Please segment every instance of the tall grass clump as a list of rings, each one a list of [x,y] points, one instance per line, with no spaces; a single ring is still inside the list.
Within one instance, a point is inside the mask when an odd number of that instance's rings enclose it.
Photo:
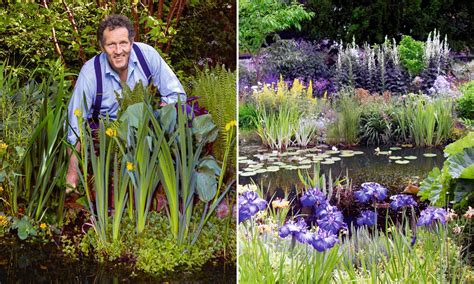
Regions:
[[[337,112],[336,119],[334,123],[330,125],[328,135],[328,142],[335,144],[339,143],[343,143],[351,145],[357,144],[358,140],[359,128],[361,113],[360,107],[356,101],[349,95],[344,93],[340,93],[341,97],[336,106]]]

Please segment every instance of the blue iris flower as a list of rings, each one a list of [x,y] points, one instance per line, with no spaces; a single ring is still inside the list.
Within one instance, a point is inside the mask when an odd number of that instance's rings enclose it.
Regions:
[[[342,228],[345,228],[346,226],[345,222],[343,220],[343,216],[341,212],[334,206],[328,205],[325,209],[320,211],[319,216],[320,214],[320,219],[317,220],[317,223],[320,228],[324,230],[329,231],[335,234]]]
[[[377,215],[375,212],[368,210],[361,212],[360,217],[357,218],[357,225],[362,226],[364,225],[371,226],[375,225],[377,222]]]
[[[307,227],[306,223],[303,218],[299,218],[299,220],[298,221],[290,220],[284,225],[283,226],[279,228],[279,236],[283,238],[284,238],[291,234],[293,236],[294,236],[302,232],[306,232],[307,231]]]
[[[412,196],[408,195],[401,194],[395,195],[394,195],[389,198],[393,201],[390,203],[390,207],[394,210],[397,210],[402,207],[409,206],[413,206],[417,205]]]
[[[447,213],[445,209],[441,208],[437,208],[431,206],[425,209],[426,210],[421,211],[420,216],[417,223],[417,226],[429,226],[438,221],[445,225],[446,221],[446,217]]]
[[[267,201],[259,197],[257,193],[253,191],[248,191],[241,194],[238,199],[239,217],[239,222],[242,222],[250,218],[255,215],[258,211],[265,210],[268,204]]]
[[[387,188],[386,188],[379,184],[374,182],[366,182],[361,185],[361,190],[354,192],[354,195],[357,201],[361,203],[365,203],[369,201],[373,201],[375,202],[384,200],[387,196]]]
[[[324,231],[326,230],[319,229],[317,233],[315,234],[314,235],[313,239],[310,243],[317,251],[322,252],[333,247],[339,240],[338,241],[337,235],[329,231]]]
[[[304,206],[314,206],[312,205],[319,206],[325,204],[327,204],[326,196],[319,190],[315,188],[316,189],[310,189],[304,193],[302,197],[300,199],[301,204]]]

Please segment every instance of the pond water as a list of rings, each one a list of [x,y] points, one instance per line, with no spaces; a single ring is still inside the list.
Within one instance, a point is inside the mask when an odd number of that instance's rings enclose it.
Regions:
[[[334,152],[328,147],[322,147],[306,149],[290,148],[286,152],[278,153],[256,145],[248,145],[239,147],[239,169],[240,173],[239,184],[247,184],[253,181],[263,186],[267,199],[273,197],[284,197],[287,193],[291,198],[304,187],[298,176],[298,170],[311,173],[314,166],[319,159],[321,173],[328,175],[330,171],[333,179],[338,177],[343,178],[348,174],[354,187],[358,188],[361,183],[370,181],[379,183],[387,187],[391,194],[402,192],[409,182],[418,183],[426,177],[434,166],[441,168],[445,159],[441,148],[400,148],[380,147],[377,152],[375,147],[358,147],[347,149],[340,149]],[[397,164],[403,160],[405,164]]]
[[[69,258],[64,257],[62,253],[55,244],[35,244],[24,241],[20,241],[16,238],[11,237],[7,238],[0,238],[0,283],[117,283],[121,282],[140,283],[220,283],[236,283],[236,269],[234,265],[225,266],[222,264],[214,264],[210,263],[203,267],[201,271],[191,273],[181,272],[166,277],[158,278],[147,275],[138,271],[131,271],[126,264],[111,266],[102,265],[90,260],[73,261]]]

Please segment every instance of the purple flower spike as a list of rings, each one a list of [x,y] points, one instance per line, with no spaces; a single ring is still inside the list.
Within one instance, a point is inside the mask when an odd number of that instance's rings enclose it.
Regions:
[[[377,222],[377,215],[375,212],[368,210],[364,211],[362,211],[360,216],[361,217],[357,218],[357,225],[362,226],[364,225],[371,226],[375,225]]]
[[[332,233],[336,234],[341,228],[345,228],[346,226],[345,222],[343,220],[343,216],[341,212],[334,206],[328,205],[324,211],[323,209],[320,213],[320,219],[316,221],[318,225],[321,229],[332,232]]]
[[[327,204],[326,196],[320,190],[316,189],[310,189],[304,193],[300,200],[302,206],[311,206],[313,205],[318,206],[323,204]]]
[[[361,190],[359,191],[354,192],[354,195],[358,202],[363,203],[365,203],[371,200],[375,202],[384,200],[387,196],[387,188],[386,188],[379,184],[374,182],[366,182],[361,185]]]
[[[250,218],[255,215],[258,211],[265,210],[268,204],[267,201],[259,197],[257,193],[253,191],[248,191],[241,194],[238,199],[239,209],[239,222],[242,222]]]
[[[307,230],[306,226],[307,227],[305,220],[301,218],[296,222],[293,220],[289,220],[285,225],[279,228],[279,236],[283,238],[284,238],[291,234],[293,236],[294,236],[300,233],[305,233]]]
[[[335,234],[331,232],[319,229],[317,233],[315,234],[313,239],[310,243],[317,251],[322,252],[333,247],[339,241],[336,234]]]
[[[446,217],[447,213],[445,209],[441,208],[437,208],[431,206],[425,209],[426,210],[421,211],[420,216],[417,223],[417,226],[429,226],[433,224],[434,222],[438,221],[445,225],[446,221]]]
[[[408,195],[401,194],[397,195],[394,195],[389,198],[393,201],[390,203],[390,207],[394,210],[397,210],[402,207],[409,206],[416,206],[417,204],[414,200],[412,196]]]

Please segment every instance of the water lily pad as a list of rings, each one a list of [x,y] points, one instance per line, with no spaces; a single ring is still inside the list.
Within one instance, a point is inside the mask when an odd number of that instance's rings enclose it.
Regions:
[[[341,157],[351,157],[355,156],[355,153],[344,153],[339,156]]]
[[[337,154],[341,152],[339,151],[333,150],[329,150],[324,153],[329,154]]]
[[[298,162],[301,164],[311,164],[311,160],[302,160]]]
[[[438,155],[434,153],[424,153],[423,156],[428,157],[435,157]]]
[[[322,150],[318,148],[309,148],[308,151],[313,152],[321,152]]]
[[[270,166],[272,167],[268,167],[267,170],[269,172],[275,172],[280,170],[280,167]]]
[[[390,147],[389,149],[393,151],[400,150],[402,149],[399,147]]]
[[[360,155],[365,153],[362,151],[356,151],[352,152],[356,155]]]
[[[267,172],[267,169],[258,169],[254,171],[256,172],[254,173],[257,173],[258,174]]]
[[[331,156],[327,154],[320,154],[316,157],[324,158],[328,158]]]
[[[312,165],[302,165],[297,167],[300,169],[308,169],[312,167]]]
[[[395,163],[400,164],[407,164],[410,162],[407,160],[396,160]]]
[[[321,164],[325,164],[329,165],[330,164],[334,164],[335,162],[334,161],[329,159],[330,160],[327,159],[323,161],[322,160]]]
[[[339,161],[342,159],[339,157],[332,157],[331,160],[335,161]]]
[[[379,152],[378,153],[378,154],[383,155],[389,155],[390,154],[389,151],[381,151]]]
[[[402,144],[401,147],[407,148],[411,148],[414,146],[411,144]]]
[[[399,160],[403,157],[399,156],[389,156],[389,159],[394,160]]]
[[[244,177],[252,176],[256,175],[256,172],[252,171],[253,172],[244,172],[240,173],[240,176],[246,176]]]
[[[405,156],[404,159],[409,160],[414,160],[418,158],[415,156]]]
[[[243,171],[248,172],[255,171],[255,168],[251,167],[246,167],[248,168],[244,168]]]

